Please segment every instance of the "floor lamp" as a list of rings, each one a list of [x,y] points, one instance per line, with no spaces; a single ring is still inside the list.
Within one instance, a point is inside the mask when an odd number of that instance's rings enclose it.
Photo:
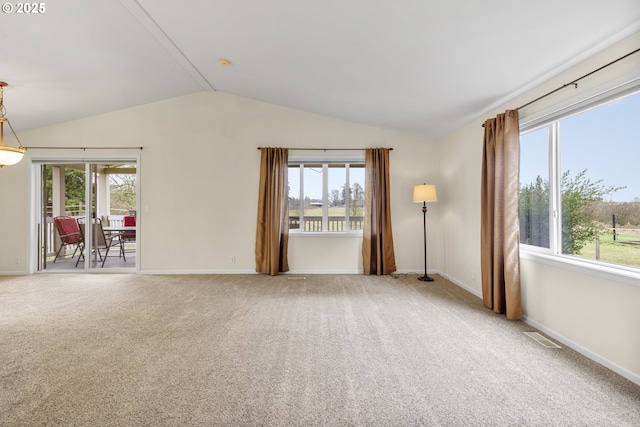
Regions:
[[[423,215],[424,243],[424,276],[418,277],[418,281],[431,281],[435,280],[427,275],[427,252],[426,229],[426,217],[427,209],[426,202],[437,202],[436,188],[435,185],[422,184],[414,186],[413,199],[413,203],[423,203],[422,211]]]

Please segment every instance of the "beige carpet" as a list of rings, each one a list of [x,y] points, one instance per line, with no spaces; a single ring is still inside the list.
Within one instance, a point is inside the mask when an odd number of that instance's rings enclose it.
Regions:
[[[167,276],[96,274],[52,274],[0,278],[0,426],[525,426],[640,426],[640,387],[568,349],[547,349],[522,333],[533,329],[520,322],[510,322],[482,307],[481,300],[437,276],[434,283],[419,282],[415,276],[371,277],[352,275],[269,276],[253,275],[183,275]]]

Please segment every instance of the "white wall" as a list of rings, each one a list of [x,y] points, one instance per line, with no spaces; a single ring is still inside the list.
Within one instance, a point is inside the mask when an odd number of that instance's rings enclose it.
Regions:
[[[480,171],[483,117],[436,143],[432,141],[249,100],[222,93],[201,93],[22,133],[20,138],[25,146],[145,146],[140,155],[141,205],[139,210],[141,250],[139,259],[142,272],[253,272],[259,156],[257,146],[314,147],[391,147],[392,214],[398,270],[419,272],[423,269],[422,218],[420,207],[410,202],[413,185],[424,182],[437,184],[439,201],[429,206],[429,266],[480,296]],[[627,376],[640,379],[640,325],[638,314],[640,287],[592,277],[527,260],[522,263],[523,309],[529,321],[608,364]],[[31,152],[20,164],[0,169],[0,273],[25,273],[30,224],[28,220],[30,155],[46,155],[46,151]],[[361,270],[360,238],[303,237],[290,239],[290,268],[296,272],[356,272]],[[640,43],[639,33],[487,114],[487,118],[528,101],[635,49]],[[640,68],[638,55],[582,82],[578,89],[566,89],[520,113],[529,115],[569,97]],[[228,261],[231,254],[238,260],[234,265]],[[87,157],[84,153],[68,152],[72,155]]]
[[[26,168],[21,164],[0,168],[0,272],[19,273],[26,271],[28,216],[27,217],[29,194],[29,188],[27,184]]]
[[[638,382],[640,369],[640,287],[603,279],[564,268],[523,259],[522,264],[522,298],[528,322],[550,334],[564,340],[571,346],[613,369]]]
[[[142,151],[63,151],[67,157],[140,155],[140,206],[138,210],[141,248],[138,258],[142,272],[253,272],[260,152],[255,148],[263,146],[342,148],[393,147],[390,157],[394,237],[398,270],[419,271],[423,270],[422,209],[411,201],[413,186],[424,181],[437,183],[436,143],[425,139],[312,114],[222,93],[204,92],[165,101],[21,133],[20,137],[24,146],[144,146]],[[0,170],[0,232],[11,244],[3,243],[0,252],[0,272],[28,272],[26,264],[28,227],[27,212],[30,157],[61,156],[60,150],[29,150],[27,156],[20,164]],[[296,272],[337,272],[356,273],[362,270],[361,238],[291,237],[290,242],[290,269]],[[437,233],[430,240],[430,268],[437,269]],[[439,229],[436,203],[430,211],[430,229]],[[230,263],[230,256],[235,256],[237,263]],[[21,264],[15,264],[16,257],[21,257]]]
[[[533,260],[525,260],[521,265],[523,296],[523,310],[528,322],[639,383],[640,382],[640,282],[635,286],[547,265]],[[445,275],[477,295],[481,295],[480,268],[480,186],[483,131],[482,122],[505,109],[517,107],[636,49],[640,42],[640,32],[625,40],[522,95],[438,142],[440,147],[443,208],[441,219],[445,231],[441,241],[443,256],[442,270]],[[592,89],[607,82],[640,70],[640,54],[637,54],[580,82],[578,89],[568,88],[519,112],[522,118]]]

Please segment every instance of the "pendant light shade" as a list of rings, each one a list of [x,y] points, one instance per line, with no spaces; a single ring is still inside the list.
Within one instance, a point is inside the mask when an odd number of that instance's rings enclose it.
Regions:
[[[21,148],[16,148],[3,145],[5,144],[0,144],[0,167],[17,164],[22,158],[24,154],[25,150]]]
[[[10,123],[8,118],[5,117],[6,112],[3,101],[3,88],[9,84],[0,81],[0,167],[16,164],[21,160],[25,152],[25,151]],[[5,122],[8,125],[15,138],[19,145],[19,147],[14,147],[6,146],[4,142],[4,126]]]

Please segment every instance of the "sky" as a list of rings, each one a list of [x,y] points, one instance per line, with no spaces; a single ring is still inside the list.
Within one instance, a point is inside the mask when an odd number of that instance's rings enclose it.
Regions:
[[[305,182],[305,197],[309,197],[312,199],[322,199],[322,168],[319,164],[318,167],[305,167],[305,174],[304,178]],[[328,192],[334,189],[341,191],[345,181],[345,172],[344,168],[329,168],[328,185]],[[364,188],[364,167],[350,167],[350,186],[357,182]],[[299,194],[299,173],[296,167],[295,173],[290,167],[289,172],[289,177],[290,195]]]
[[[587,177],[593,181],[602,180],[603,186],[626,186],[626,188],[605,196],[605,200],[620,202],[640,200],[640,91],[618,100],[561,120],[561,132],[562,172],[569,170],[572,177],[587,168]],[[545,128],[521,136],[521,183],[533,183],[538,175],[548,180],[548,132]],[[313,199],[322,199],[322,167],[307,168],[305,176],[305,195]],[[341,190],[344,183],[344,170],[331,168],[329,176],[329,191],[335,188]],[[351,183],[359,181],[364,188],[364,169],[360,168],[351,170]],[[299,175],[290,173],[289,180],[291,194],[299,194]]]
[[[605,200],[620,202],[633,201],[640,196],[640,91],[624,98],[561,120],[560,124],[561,146],[561,168],[563,172],[569,170],[572,177],[587,168],[586,176],[593,181],[602,180],[603,186],[626,186],[626,188],[605,196]],[[543,178],[548,179],[548,138],[546,129],[540,130],[521,136],[521,183],[532,183],[537,176],[546,174]]]

